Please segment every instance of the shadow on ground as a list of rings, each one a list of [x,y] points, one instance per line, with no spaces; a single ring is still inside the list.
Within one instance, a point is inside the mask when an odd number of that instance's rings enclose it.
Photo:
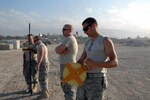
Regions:
[[[32,98],[32,100],[37,100],[36,98],[34,99],[33,97],[36,97],[34,96],[38,97],[37,96],[39,93],[35,93],[31,95],[31,93],[27,93],[23,90],[24,91],[18,91],[6,93],[0,93],[0,100],[19,100],[30,98],[31,99]],[[6,98],[7,96],[7,99]],[[3,99],[4,98],[6,99]]]

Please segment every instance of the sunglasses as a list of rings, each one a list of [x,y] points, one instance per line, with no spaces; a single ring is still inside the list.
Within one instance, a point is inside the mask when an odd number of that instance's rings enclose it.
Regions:
[[[34,40],[34,43],[37,41],[39,40]]]
[[[71,29],[67,29],[63,28],[62,31],[70,30]]]
[[[84,29],[83,27],[83,30],[85,33],[89,28],[89,26],[93,25],[91,24],[87,25]]]

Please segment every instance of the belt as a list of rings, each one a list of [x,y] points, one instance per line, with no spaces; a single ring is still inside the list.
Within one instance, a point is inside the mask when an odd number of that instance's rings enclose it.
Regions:
[[[31,62],[35,62],[37,60],[31,60]],[[29,59],[28,61],[25,62],[30,63]]]
[[[104,77],[106,75],[103,73],[87,73],[87,77]]]

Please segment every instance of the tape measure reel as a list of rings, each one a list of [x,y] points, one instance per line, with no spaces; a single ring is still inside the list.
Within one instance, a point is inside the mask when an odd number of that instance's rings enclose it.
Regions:
[[[22,47],[23,52],[26,52],[24,53],[28,52],[29,52],[29,51],[28,47]]]
[[[63,78],[61,82],[63,83],[67,83],[71,85],[72,86],[81,86],[85,80],[86,78],[86,71],[84,67],[85,66],[80,65],[82,64],[76,63],[72,63],[70,64],[69,62],[67,65],[66,63],[63,73]]]

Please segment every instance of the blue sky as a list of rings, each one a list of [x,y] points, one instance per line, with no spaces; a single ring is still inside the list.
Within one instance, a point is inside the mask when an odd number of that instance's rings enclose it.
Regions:
[[[84,19],[88,17],[92,17],[96,18],[99,24],[100,33],[101,33],[101,29],[108,29],[121,30],[129,32],[133,32],[135,34],[129,34],[125,33],[127,37],[128,36],[138,36],[136,35],[145,36],[150,36],[150,1],[148,0],[0,0],[0,35],[24,35],[28,33],[28,25],[29,21],[31,24],[31,31],[33,34],[44,33],[44,34],[49,33],[54,33],[61,34],[61,32],[63,25],[67,23],[72,24],[74,28],[74,32],[78,31],[82,36],[84,34],[82,30],[82,26],[81,24]],[[107,34],[104,31],[105,35],[111,36],[111,34]],[[143,34],[137,34],[141,32]]]

